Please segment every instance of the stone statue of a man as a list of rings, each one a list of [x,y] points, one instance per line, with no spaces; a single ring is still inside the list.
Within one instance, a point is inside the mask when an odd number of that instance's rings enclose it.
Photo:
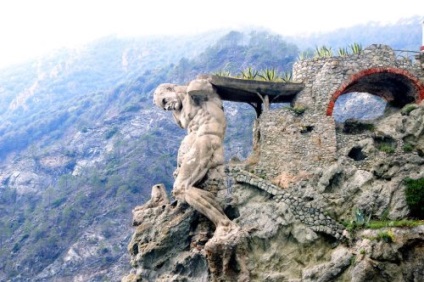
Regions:
[[[168,83],[159,85],[154,94],[154,102],[159,108],[173,112],[174,119],[179,126],[187,130],[187,134],[183,140],[179,149],[177,162],[178,166],[174,173],[175,181],[173,187],[173,195],[178,202],[188,204],[211,220],[216,226],[215,235],[225,235],[235,229],[236,225],[228,219],[213,193],[199,188],[198,185],[205,177],[214,178],[214,174],[220,174],[219,179],[225,175],[223,171],[224,160],[223,141],[226,128],[226,121],[222,101],[209,82],[205,79],[198,79],[193,81],[187,86],[180,86]]]

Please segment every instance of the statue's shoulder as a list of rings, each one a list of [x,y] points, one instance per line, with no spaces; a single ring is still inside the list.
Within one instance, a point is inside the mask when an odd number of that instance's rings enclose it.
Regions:
[[[195,103],[195,104],[199,105],[205,102],[211,103],[211,102],[217,105],[217,106],[221,106],[222,105],[222,101],[220,97],[214,89],[213,85],[210,83],[208,79],[200,78],[193,80],[188,84],[187,89],[187,94],[192,98]]]
[[[187,87],[187,92],[191,97],[200,96],[213,95],[217,95],[213,88],[212,84],[206,79],[195,79],[190,82]]]

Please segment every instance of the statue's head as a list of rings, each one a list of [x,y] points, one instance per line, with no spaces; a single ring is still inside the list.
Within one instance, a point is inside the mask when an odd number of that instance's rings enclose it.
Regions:
[[[165,83],[158,86],[154,93],[154,101],[155,105],[162,109],[167,110],[181,110],[182,106],[182,98],[186,91],[187,86],[181,86],[169,83]]]

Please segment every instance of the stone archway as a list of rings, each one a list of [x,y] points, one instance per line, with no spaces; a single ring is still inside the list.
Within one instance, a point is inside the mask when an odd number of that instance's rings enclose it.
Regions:
[[[417,102],[418,103],[424,99],[424,84],[409,72],[403,69],[391,68],[371,68],[359,72],[351,76],[349,80],[341,85],[334,93],[331,98],[327,108],[327,116],[332,116],[335,103],[339,96],[347,93],[356,92],[366,92],[381,97],[394,106],[400,108],[409,103]]]

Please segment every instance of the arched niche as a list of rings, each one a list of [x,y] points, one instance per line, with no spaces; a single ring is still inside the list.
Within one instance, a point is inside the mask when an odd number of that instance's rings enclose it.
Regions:
[[[369,121],[369,120],[373,120],[383,116],[387,105],[387,101],[383,98],[373,94],[365,92],[350,92],[339,96],[335,103],[332,115],[336,123],[342,123],[349,119]]]
[[[363,92],[372,94],[382,98],[387,101],[390,106],[400,108],[409,103],[418,103],[424,99],[424,84],[406,70],[393,68],[372,68],[360,72],[352,76],[347,82],[342,84],[336,92],[331,97],[327,110],[327,115],[332,116],[337,99],[342,95],[355,92]]]

